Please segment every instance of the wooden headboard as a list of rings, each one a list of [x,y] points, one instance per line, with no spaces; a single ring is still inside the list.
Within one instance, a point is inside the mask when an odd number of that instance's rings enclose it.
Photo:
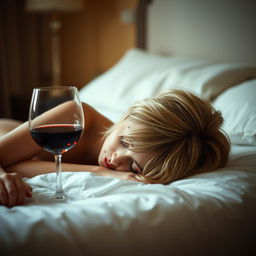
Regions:
[[[169,55],[174,55],[228,62],[243,62],[256,65],[256,0],[140,0],[138,5],[137,26],[137,46],[153,53]]]

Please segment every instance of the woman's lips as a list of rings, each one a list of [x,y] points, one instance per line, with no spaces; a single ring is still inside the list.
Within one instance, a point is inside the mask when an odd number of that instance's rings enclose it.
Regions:
[[[105,156],[104,161],[105,168],[106,167],[110,169],[116,169],[113,167],[115,166],[109,163],[108,162],[107,158]]]

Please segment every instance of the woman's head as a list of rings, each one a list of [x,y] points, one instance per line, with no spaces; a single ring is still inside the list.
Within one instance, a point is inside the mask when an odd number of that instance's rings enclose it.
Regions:
[[[138,174],[142,174],[143,170],[148,162],[154,155],[154,153],[149,151],[145,152],[141,151],[134,151],[133,148],[132,141],[128,142],[125,138],[124,134],[128,134],[132,130],[138,130],[142,128],[141,125],[131,122],[128,118],[113,126],[108,130],[100,153],[98,159],[99,165],[119,171],[128,171],[133,172]]]
[[[117,126],[126,121],[129,121],[129,129],[123,129],[119,134],[122,138],[122,142],[126,144],[132,152],[143,153],[148,156],[143,160],[149,160],[143,166],[142,172],[138,174],[138,178],[143,179],[152,183],[161,183],[166,184],[172,181],[177,180],[195,173],[210,171],[225,165],[229,156],[230,146],[228,138],[220,129],[223,122],[221,114],[217,111],[206,101],[188,92],[179,90],[172,90],[155,97],[141,101],[132,106]],[[114,131],[115,127],[111,129]]]

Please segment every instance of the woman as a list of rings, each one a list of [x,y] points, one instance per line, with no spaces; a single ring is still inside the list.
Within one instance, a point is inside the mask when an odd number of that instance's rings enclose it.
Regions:
[[[229,158],[230,144],[228,138],[220,129],[223,122],[222,116],[206,101],[188,92],[177,90],[172,90],[150,99],[143,100],[132,106],[120,121],[116,125],[88,105],[83,104],[85,116],[85,131],[78,145],[63,155],[62,171],[86,171],[105,176],[148,183],[157,183],[166,184],[196,173],[211,171],[224,166]],[[2,167],[0,178],[0,204],[11,206],[23,203],[25,196],[31,196],[31,189],[20,177],[32,177],[39,174],[53,172],[55,168],[52,155],[42,152],[42,148],[37,145],[32,139],[28,129],[28,124],[24,123],[0,138],[0,160]],[[67,107],[62,107],[59,112],[69,111]],[[23,149],[16,150],[21,144]],[[56,115],[52,111],[51,115]]]

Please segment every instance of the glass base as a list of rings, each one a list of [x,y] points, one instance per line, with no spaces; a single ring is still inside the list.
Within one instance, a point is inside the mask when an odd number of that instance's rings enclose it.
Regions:
[[[66,200],[67,198],[67,197],[63,190],[57,190],[54,196],[56,198],[54,199],[61,200]]]

